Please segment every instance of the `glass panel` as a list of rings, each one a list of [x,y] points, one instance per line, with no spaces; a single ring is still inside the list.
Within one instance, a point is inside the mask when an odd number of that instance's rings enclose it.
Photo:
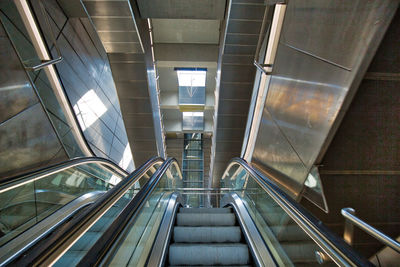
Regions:
[[[171,195],[175,188],[179,188],[182,187],[182,178],[177,165],[173,164],[170,167],[162,177],[160,181],[146,202],[137,218],[127,227],[128,231],[125,238],[118,246],[110,261],[110,265],[115,266],[125,266],[129,265],[134,266],[145,266],[147,258],[150,252],[161,222],[164,213]]]
[[[9,190],[5,187],[4,192],[0,194],[0,245],[3,245],[10,240],[33,225],[39,222],[63,206],[77,198],[87,193],[95,191],[107,191],[124,178],[99,164],[90,163],[71,168],[49,175],[26,184]]]
[[[204,126],[204,112],[183,112],[182,129],[185,130],[203,130]]]
[[[222,180],[224,187],[235,189],[244,203],[249,213],[256,225],[265,242],[279,266],[294,266],[307,264],[312,265],[317,265],[315,252],[321,250],[314,242],[269,195],[256,181],[253,177],[249,175],[245,169],[238,165],[233,165],[225,174]],[[331,265],[333,262],[328,262],[321,265]]]
[[[85,254],[91,247],[97,241],[116,218],[149,180],[160,166],[160,164],[155,164],[154,167],[150,168],[145,174],[141,176],[137,182],[133,184],[129,190],[84,234],[53,266],[70,266],[77,265]],[[141,225],[140,229],[146,226],[151,218],[150,214],[156,209],[158,211],[161,207],[156,207],[160,200],[162,195],[156,194],[150,198],[150,199],[144,208],[144,217],[141,217],[139,224]],[[135,238],[140,238],[142,233],[138,232],[133,234]],[[173,185],[167,182],[166,185],[171,186]],[[134,239],[136,243],[139,240]]]

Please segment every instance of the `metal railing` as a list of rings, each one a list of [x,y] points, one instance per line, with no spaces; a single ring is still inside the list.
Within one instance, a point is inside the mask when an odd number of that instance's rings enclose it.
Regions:
[[[236,164],[245,169],[254,179],[257,183],[299,226],[323,251],[330,258],[337,264],[340,266],[373,266],[370,262],[362,257],[357,253],[345,242],[334,234],[317,219],[299,204],[291,198],[284,192],[271,182],[269,178],[256,169],[251,166],[244,160],[240,158],[233,158],[227,168],[227,169]]]
[[[375,238],[394,250],[399,253],[400,253],[400,243],[386,235],[380,231],[376,229],[362,220],[355,216],[355,213],[354,209],[350,208],[342,208],[341,213],[348,221]]]
[[[48,167],[45,168],[38,171],[33,172],[29,174],[17,177],[8,178],[7,181],[0,184],[0,194],[10,190],[23,185],[39,180],[48,176],[67,169],[81,165],[92,163],[104,165],[110,167],[113,171],[118,173],[123,176],[128,176],[128,173],[120,167],[111,161],[107,159],[95,157],[87,157],[83,158],[77,158]]]
[[[41,265],[50,266],[62,256],[82,235],[88,231],[90,227],[98,221],[133,185],[151,168],[155,165],[164,162],[163,158],[155,157],[145,163],[126,178],[119,183],[114,187],[101,196],[89,207],[78,215],[74,217],[69,221],[53,231],[51,235],[44,237],[32,247],[28,248],[26,252],[20,257],[11,262],[12,265],[21,266]]]
[[[131,201],[115,220],[107,230],[103,233],[101,237],[96,243],[92,245],[90,249],[81,260],[78,265],[83,264],[86,266],[95,266],[102,265],[101,262],[107,258],[107,254],[110,256],[109,250],[113,250],[113,245],[118,243],[121,239],[123,235],[122,233],[129,221],[134,220],[139,214],[143,206],[147,201],[164,175],[173,164],[179,165],[178,164],[175,158],[168,158],[159,169],[155,172],[151,178]]]
[[[254,64],[259,70],[265,74],[271,74],[277,51],[279,40],[281,33],[283,22],[286,10],[286,4],[282,1],[271,1],[275,3],[267,3],[265,10],[261,27],[258,41],[254,60]],[[268,37],[267,41],[265,53],[262,57],[264,59],[260,63],[260,53],[265,37]],[[273,14],[271,14],[271,7],[274,6]],[[269,24],[269,27],[266,25]]]

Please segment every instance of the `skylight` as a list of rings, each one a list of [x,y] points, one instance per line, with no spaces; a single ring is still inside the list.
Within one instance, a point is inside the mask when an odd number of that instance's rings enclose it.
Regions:
[[[178,81],[179,86],[201,87],[205,87],[206,79],[206,70],[201,69],[203,70],[179,70],[177,71]]]

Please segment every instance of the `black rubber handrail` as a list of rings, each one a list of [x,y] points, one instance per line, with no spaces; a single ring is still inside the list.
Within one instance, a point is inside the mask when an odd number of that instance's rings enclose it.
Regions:
[[[120,235],[126,226],[131,220],[134,221],[140,213],[142,207],[151,194],[154,190],[165,173],[173,163],[178,164],[175,158],[168,158],[147,183],[143,187],[137,195],[130,202],[123,211],[91,248],[81,260],[77,266],[96,266],[102,261],[108,251]]]
[[[373,266],[369,261],[357,253],[356,251],[330,230],[319,220],[299,204],[291,198],[283,191],[279,188],[264,174],[249,164],[243,158],[233,158],[228,165],[227,169],[236,164],[237,164],[244,168],[269,195],[300,227],[304,231],[312,238],[314,242],[322,248],[326,254],[334,260],[339,266]]]
[[[96,157],[82,157],[72,159],[59,163],[37,170],[28,173],[13,177],[8,178],[4,180],[0,183],[0,193],[7,190],[23,185],[32,181],[41,179],[55,173],[74,167],[81,165],[88,164],[101,164],[110,168],[114,172],[118,173],[122,176],[127,176],[130,174],[110,160],[104,158]]]
[[[160,164],[165,161],[159,157],[153,157],[141,166],[115,186],[100,197],[91,205],[64,224],[57,228],[50,234],[45,236],[34,245],[23,252],[24,253],[9,264],[19,266],[35,266],[43,264],[46,261],[58,259],[63,252],[73,244],[82,235],[110,208],[126,193],[133,184],[137,181],[152,167],[156,164]]]

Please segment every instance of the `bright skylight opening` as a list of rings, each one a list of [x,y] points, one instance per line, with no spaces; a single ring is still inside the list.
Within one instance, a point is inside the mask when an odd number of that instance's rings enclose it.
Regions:
[[[206,83],[206,71],[202,70],[178,70],[177,73],[179,86],[201,87],[205,87]]]

